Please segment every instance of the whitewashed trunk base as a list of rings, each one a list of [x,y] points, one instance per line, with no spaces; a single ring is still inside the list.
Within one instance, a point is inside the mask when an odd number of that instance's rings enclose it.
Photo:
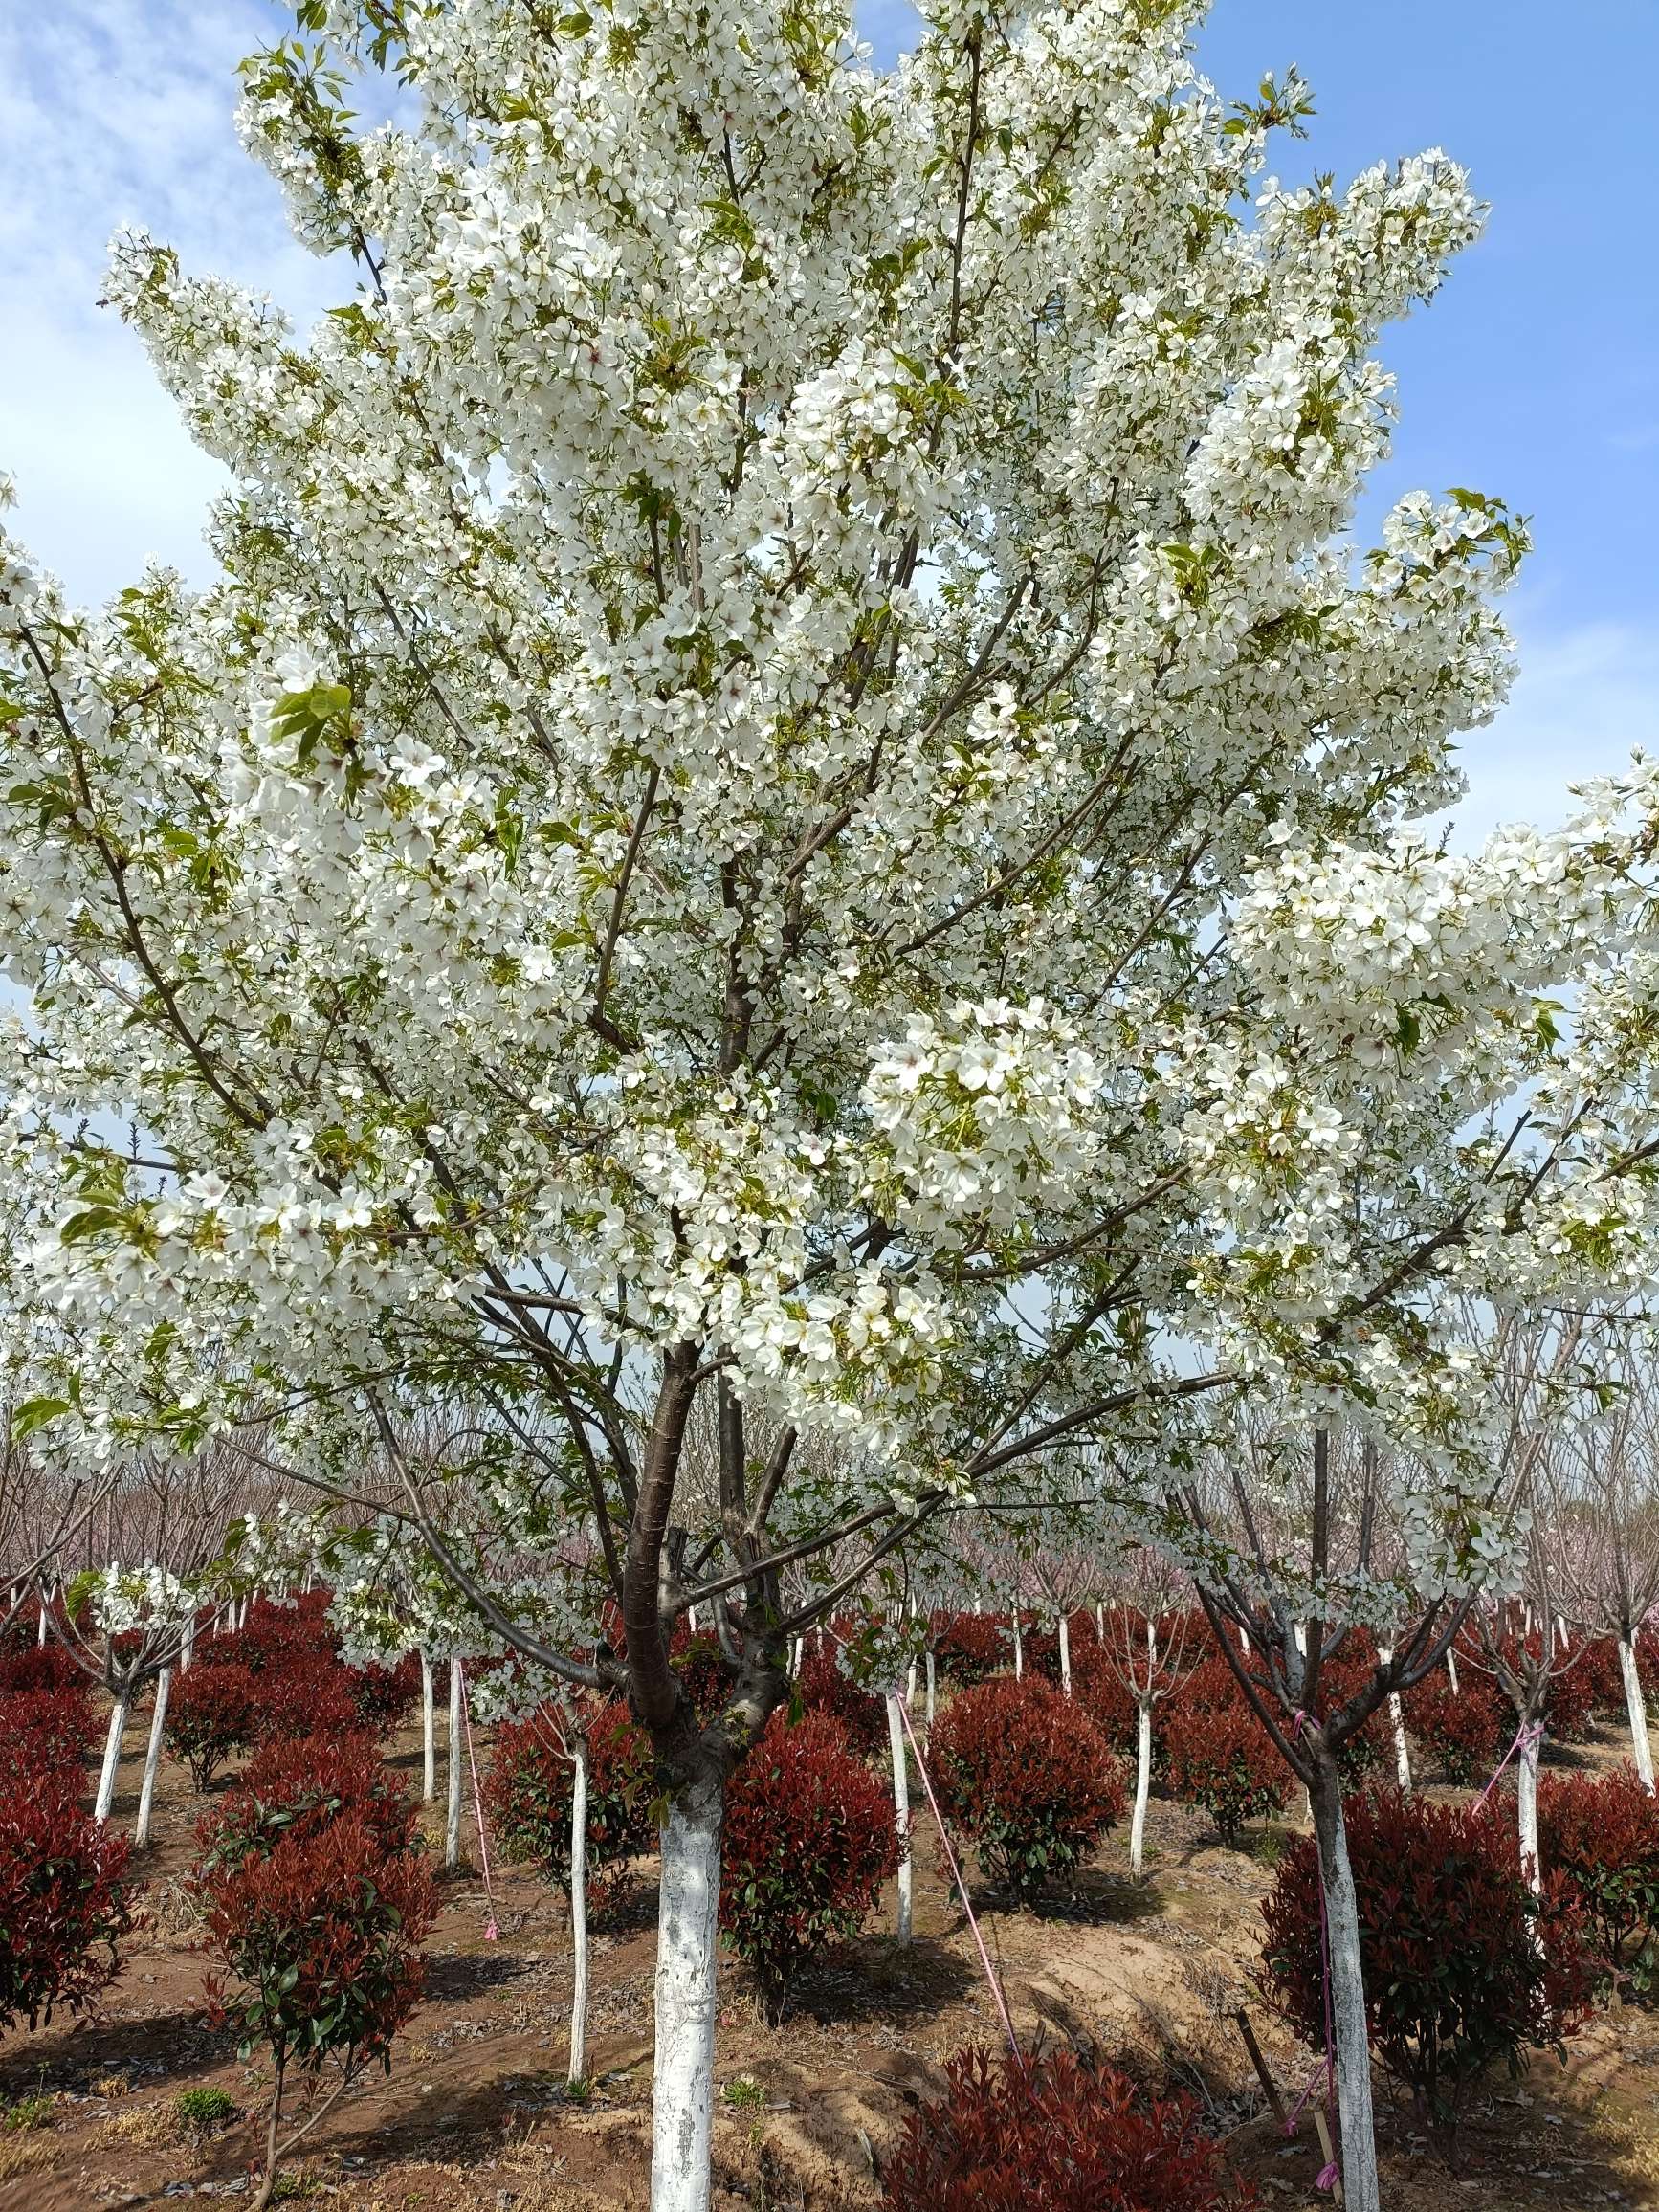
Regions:
[[[710,2156],[717,2000],[717,1932],[722,1798],[719,1782],[704,1781],[681,1791],[672,1800],[661,1841],[658,1952],[655,1978],[655,2067],[653,2084],[651,2212],[709,2212],[711,2190]]]

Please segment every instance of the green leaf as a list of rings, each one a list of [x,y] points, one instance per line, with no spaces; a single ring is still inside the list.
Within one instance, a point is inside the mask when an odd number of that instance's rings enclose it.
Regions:
[[[60,1242],[65,1245],[81,1241],[120,1225],[122,1218],[120,1211],[113,1206],[101,1205],[88,1207],[70,1217],[59,1229]]]
[[[9,1431],[12,1440],[20,1442],[71,1409],[72,1401],[62,1398],[44,1396],[27,1400],[13,1410]]]
[[[1417,1051],[1421,1041],[1421,1024],[1417,1015],[1409,1007],[1400,1006],[1397,1010],[1396,1039],[1403,1054],[1408,1057]]]

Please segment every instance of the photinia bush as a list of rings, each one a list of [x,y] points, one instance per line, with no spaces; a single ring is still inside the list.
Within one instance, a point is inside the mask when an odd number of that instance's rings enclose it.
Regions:
[[[1137,1704],[1104,1647],[1095,1642],[1073,1652],[1073,1695],[1114,1751],[1132,1755],[1138,1748],[1139,1714]],[[1159,1724],[1154,1736],[1154,1771],[1160,1778],[1168,1765],[1162,1743],[1162,1721],[1170,1707],[1168,1698],[1159,1703]]]
[[[681,1626],[671,1640],[670,1658],[700,1724],[706,1724],[719,1714],[733,1687],[733,1676],[724,1660],[718,1637],[709,1631],[689,1632]]]
[[[1447,1781],[1465,1785],[1488,1780],[1515,1733],[1513,1710],[1490,1677],[1469,1662],[1459,1666],[1459,1691],[1454,1692],[1446,1669],[1437,1669],[1402,1697],[1407,1728]]]
[[[7,1790],[0,1803],[0,2030],[23,2019],[31,2028],[50,2019],[55,2008],[84,2011],[120,1970],[119,1944],[132,1927],[132,1888],[126,1877],[131,1843],[100,1826],[79,1809],[71,1791],[50,1781]]]
[[[1124,1809],[1125,1794],[1119,1766],[1084,1710],[1039,1679],[998,1678],[957,1694],[933,1731],[928,1753],[939,1796],[961,1827],[974,1840],[982,1869],[988,1878],[1027,1901],[1047,1883],[1069,1873]]]
[[[883,2202],[887,2212],[1219,2212],[1256,2204],[1253,2190],[1228,2179],[1196,2102],[1183,2094],[1153,2099],[1111,2066],[1089,2066],[1066,2048],[1020,2064],[973,2048],[948,2061],[946,2097],[911,2114],[902,2139],[885,2166]]]
[[[1359,1904],[1360,1944],[1372,2049],[1389,2073],[1410,2090],[1419,2117],[1440,2130],[1451,2128],[1468,2090],[1497,2062],[1518,2074],[1530,2049],[1556,2046],[1582,2024],[1589,2002],[1582,1921],[1563,1885],[1551,1884],[1541,1906],[1522,1875],[1514,1823],[1501,1810],[1438,1803],[1390,1790],[1360,1794],[1344,1802],[1347,1842]],[[1263,1986],[1270,2000],[1304,2040],[1320,2046],[1324,2037],[1319,1875],[1315,1839],[1299,1836],[1287,1849],[1264,1905]]]
[[[0,1700],[15,1694],[46,1692],[84,1687],[85,1678],[75,1659],[56,1638],[49,1634],[46,1644],[36,1645],[38,1614],[29,1618],[20,1613],[12,1618],[0,1641]]]
[[[17,1692],[0,1697],[0,1794],[8,1795],[32,1788],[43,1781],[59,1781],[73,1787],[78,1782],[80,1766],[98,1732],[91,1697],[82,1680],[54,1688]]]
[[[353,1807],[318,1829],[284,1834],[268,1852],[219,1865],[203,1880],[204,1943],[217,1953],[232,1982],[210,1976],[206,1989],[211,2016],[237,2026],[244,2059],[261,2042],[271,2050],[275,2072],[263,2181],[252,2203],[268,2203],[286,2144],[281,2139],[282,2104],[288,2073],[295,2066],[315,2076],[327,2059],[337,2062],[341,2074],[329,2103],[369,2064],[379,2061],[389,2071],[391,2042],[419,1999],[424,1983],[423,1942],[436,1913],[436,1896],[431,1874],[415,1852],[386,1850],[384,1837]]]
[[[1225,1844],[1235,1845],[1247,1822],[1270,1817],[1285,1805],[1292,1781],[1290,1772],[1246,1700],[1225,1661],[1215,1656],[1203,1663],[1168,1708],[1162,1724],[1168,1788],[1176,1799],[1197,1804],[1208,1813]]]
[[[930,1619],[929,1636],[939,1676],[960,1687],[973,1686],[1012,1666],[1012,1628],[1009,1615],[964,1612],[936,1612]]]
[[[283,1740],[260,1747],[221,1801],[201,1817],[196,1835],[203,1855],[199,1882],[210,1879],[223,1868],[270,1853],[284,1838],[318,1835],[345,1814],[355,1815],[387,1857],[413,1847],[418,1813],[402,1783],[384,1767],[372,1736],[359,1735]]]
[[[1582,1676],[1583,1692],[1592,1713],[1603,1719],[1627,1720],[1626,1700],[1617,1636],[1608,1635],[1592,1639],[1585,1646],[1575,1670]]]
[[[720,1920],[728,1940],[752,1970],[763,2008],[772,2021],[781,2018],[795,1973],[827,1940],[855,1934],[897,1863],[894,1808],[888,1793],[854,1754],[835,1719],[810,1713],[792,1729],[778,1712],[729,1785],[721,1844]]]
[[[408,1653],[390,1667],[372,1662],[344,1670],[346,1684],[360,1724],[383,1735],[396,1728],[407,1718],[420,1696],[422,1682],[420,1660],[417,1653]],[[472,1679],[476,1680],[478,1671],[475,1663]]]
[[[1583,1915],[1595,1961],[1604,1982],[1650,2000],[1659,1977],[1659,1801],[1648,1794],[1632,1766],[1626,1765],[1601,1777],[1546,1775],[1539,1780],[1537,1808],[1541,1864],[1569,1887]]]
[[[823,1714],[838,1723],[852,1748],[866,1756],[887,1740],[887,1719],[884,1699],[855,1684],[838,1663],[836,1648],[829,1645],[821,1651],[811,1646],[804,1652],[796,1685],[807,1713]]]
[[[193,1666],[173,1678],[164,1727],[164,1740],[171,1756],[188,1762],[196,1790],[202,1791],[227,1758],[245,1750],[257,1735],[263,1689],[247,1667],[238,1663],[222,1663],[210,1666]]]
[[[256,1672],[258,1714],[257,1739],[262,1743],[291,1742],[317,1736],[362,1733],[364,1726],[351,1671],[326,1652],[311,1652],[267,1664]]]
[[[484,1795],[493,1828],[508,1856],[532,1863],[568,1895],[570,1883],[570,1828],[574,1768],[562,1736],[557,1712],[550,1710],[498,1728]],[[620,1889],[614,1872],[628,1860],[653,1847],[655,1832],[651,1810],[654,1765],[650,1739],[621,1702],[590,1707],[586,1715],[588,1769],[586,1844],[587,1891],[590,1912],[599,1918],[614,1905]]]

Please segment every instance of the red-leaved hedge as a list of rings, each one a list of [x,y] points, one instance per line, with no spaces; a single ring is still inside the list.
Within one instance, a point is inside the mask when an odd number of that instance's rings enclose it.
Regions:
[[[1513,1710],[1489,1676],[1466,1660],[1459,1668],[1459,1690],[1454,1692],[1445,1667],[1437,1669],[1402,1696],[1407,1729],[1447,1781],[1456,1784],[1485,1783],[1515,1733]]]
[[[44,1781],[62,1781],[73,1789],[78,1782],[80,1767],[98,1731],[91,1697],[82,1680],[55,1688],[17,1692],[0,1698],[0,1797],[30,1789]]]
[[[1410,2090],[1420,2117],[1439,2129],[1451,2126],[1469,2090],[1496,2062],[1519,2072],[1530,2049],[1555,2046],[1582,2024],[1589,1998],[1582,1918],[1561,1884],[1551,1882],[1541,1907],[1522,1876],[1514,1824],[1500,1807],[1472,1808],[1379,1789],[1345,1801],[1347,1844],[1359,1906],[1371,2048],[1388,2072]],[[1263,1987],[1275,2006],[1304,2040],[1319,2046],[1324,2035],[1319,1875],[1315,1839],[1304,1835],[1289,1845],[1264,1902]]]
[[[999,1677],[954,1696],[932,1734],[928,1756],[941,1803],[974,1842],[983,1872],[1024,1900],[1071,1872],[1124,1809],[1125,1795],[1120,1766],[1081,1706],[1038,1679]]]
[[[947,2095],[914,2112],[883,2175],[885,2212],[1219,2212],[1256,2204],[1254,2191],[1228,2179],[1196,2102],[1183,2094],[1148,2098],[1127,2076],[1107,2066],[1091,2067],[1066,2048],[1019,2064],[973,2048],[947,2062]]]
[[[412,1848],[418,1812],[403,1785],[383,1764],[372,1736],[359,1735],[282,1740],[260,1747],[225,1795],[198,1822],[197,1838],[203,1856],[200,1881],[211,1880],[222,1868],[269,1854],[283,1839],[318,1835],[345,1814],[356,1815],[386,1857]]]
[[[1175,1799],[1200,1805],[1209,1815],[1224,1841],[1232,1846],[1248,1822],[1269,1818],[1285,1804],[1294,1778],[1244,1696],[1226,1660],[1215,1654],[1202,1664],[1168,1707],[1161,1721],[1167,1785]]]
[[[821,1651],[810,1644],[803,1654],[796,1686],[807,1713],[824,1714],[838,1722],[849,1742],[861,1753],[869,1754],[886,1740],[888,1730],[884,1699],[855,1684],[838,1664],[835,1646],[828,1645]]]
[[[209,1666],[192,1666],[172,1679],[163,1736],[169,1754],[188,1764],[194,1785],[201,1792],[228,1758],[248,1748],[259,1732],[261,1688],[248,1668],[232,1662]]]
[[[101,1827],[80,1810],[69,1789],[45,1781],[32,1789],[11,1790],[0,1801],[0,2031],[24,2019],[32,2028],[51,2018],[55,2007],[79,2013],[92,2003],[120,1969],[119,1944],[131,1929],[133,1891],[127,1877],[131,1842]]]
[[[1659,1982],[1659,1801],[1646,1791],[1633,1768],[1626,1764],[1606,1775],[1544,1775],[1539,1781],[1537,1812],[1540,1860],[1545,1869],[1568,1884],[1584,1916],[1599,1973],[1606,1983],[1648,1999]]]
[[[781,2016],[791,1981],[802,1966],[830,1939],[854,1935],[896,1865],[896,1815],[887,1790],[854,1754],[837,1721],[827,1715],[809,1714],[792,1728],[776,1713],[728,1787],[721,1844],[720,1920],[728,1940],[753,1972],[763,2007],[773,2020]]]
[[[498,1728],[485,1785],[485,1802],[492,1828],[509,1857],[532,1863],[568,1895],[571,1876],[570,1834],[574,1766],[564,1747],[557,1714],[550,1710]],[[586,1885],[590,1913],[601,1919],[619,1896],[617,1871],[626,1861],[653,1847],[656,1836],[651,1813],[654,1762],[650,1738],[620,1701],[590,1707],[584,1717],[587,1735]]]

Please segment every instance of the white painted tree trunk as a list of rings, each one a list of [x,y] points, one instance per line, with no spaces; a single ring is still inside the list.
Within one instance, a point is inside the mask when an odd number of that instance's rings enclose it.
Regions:
[[[1069,1618],[1062,1612],[1058,1621],[1058,1639],[1061,1684],[1063,1694],[1072,1696],[1072,1672],[1069,1624]]]
[[[113,1706],[94,1809],[94,1818],[100,1825],[107,1822],[113,1802],[123,1736],[129,1711],[129,1699],[123,1694]]]
[[[573,1745],[574,1773],[571,1816],[570,1895],[573,1957],[573,1988],[567,2078],[572,2084],[586,2079],[586,2026],[588,1997],[588,1951],[586,1905],[586,1848],[587,1809],[587,1757],[586,1743],[578,1736]]]
[[[1402,1702],[1398,1692],[1391,1692],[1387,1700],[1395,1755],[1397,1783],[1403,1793],[1409,1794],[1412,1786],[1408,1745],[1405,1728]],[[1378,1648],[1378,1659],[1383,1667],[1391,1665],[1394,1654],[1392,1646],[1380,1644]]]
[[[1365,2000],[1357,1897],[1346,1844],[1338,1775],[1334,1763],[1320,1770],[1313,1799],[1328,1931],[1341,2170],[1345,2212],[1381,2212]]]
[[[890,1694],[886,1700],[890,1739],[896,1827],[898,1855],[897,1877],[897,1939],[907,1945],[913,1934],[913,1889],[908,1777],[902,1723],[896,1695]]]
[[[1649,1795],[1655,1794],[1655,1776],[1646,1703],[1633,1642],[1620,1637],[1618,1648],[1635,1765],[1644,1787]]]
[[[688,1604],[687,1612],[687,1625],[689,1633],[695,1635],[697,1631],[697,1610],[696,1603]]]
[[[1023,1679],[1024,1662],[1023,1629],[1020,1610],[1017,1604],[1013,1607],[1012,1618],[1014,1655],[1014,1672],[1016,1680]]]
[[[1238,1630],[1242,1654],[1248,1657],[1250,1653],[1251,1648],[1248,1631],[1241,1626]]]
[[[936,1717],[937,1675],[935,1652],[929,1648],[924,1656],[925,1679],[925,1728],[930,1733]]]
[[[1452,1692],[1454,1695],[1460,1695],[1460,1685],[1454,1649],[1449,1646],[1446,1655],[1446,1662]]]
[[[46,1643],[48,1630],[48,1613],[47,1604],[44,1598],[41,1603],[37,1625],[36,1648],[43,1648]]]
[[[982,1599],[976,1597],[973,1602],[972,1609],[975,1615],[982,1615],[984,1610]]]
[[[1095,1607],[1095,1616],[1098,1642],[1103,1646],[1105,1641],[1104,1623],[1104,1608],[1102,1603],[1097,1602]]]
[[[169,1667],[163,1667],[157,1676],[153,1715],[146,1751],[134,1838],[135,1847],[143,1851],[149,1844],[154,1791],[159,1766],[172,1671]]]
[[[420,1657],[422,1683],[423,1775],[423,1803],[431,1803],[435,1796],[435,1719],[433,1671],[430,1655],[422,1650]]]
[[[185,1627],[181,1644],[178,1667],[179,1673],[187,1671],[193,1658],[196,1626],[196,1621],[193,1614]]]
[[[464,1688],[461,1662],[458,1657],[451,1659],[448,1745],[447,1807],[445,1841],[445,1867],[453,1870],[459,1864],[462,1797],[462,1750]]]
[[[1408,1742],[1404,1718],[1402,1700],[1398,1692],[1392,1692],[1388,1699],[1388,1704],[1395,1753],[1397,1782],[1403,1793],[1409,1794],[1413,1787]]]
[[[1537,1775],[1540,1742],[1537,1736],[1529,1733],[1517,1755],[1516,1777],[1517,1830],[1522,1870],[1535,1893],[1541,1893],[1541,1867],[1537,1830]]]
[[[709,2212],[711,2190],[710,2154],[717,1998],[717,1933],[722,1797],[719,1781],[704,1780],[679,1791],[671,1801],[661,1841],[658,1950],[655,1978],[655,2058],[653,2101],[653,2151],[651,2212]]]
[[[1145,1820],[1149,1796],[1152,1744],[1152,1708],[1150,1702],[1141,1702],[1139,1709],[1137,1782],[1130,1835],[1130,1864],[1132,1875],[1138,1879],[1143,1872]]]

